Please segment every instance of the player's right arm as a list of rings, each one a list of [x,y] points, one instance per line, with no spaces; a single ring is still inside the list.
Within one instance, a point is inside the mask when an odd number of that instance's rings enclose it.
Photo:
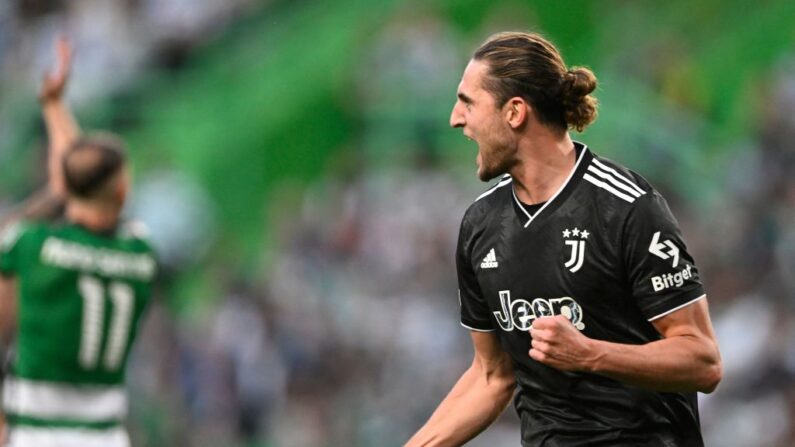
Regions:
[[[0,272],[0,345],[5,346],[11,338],[16,326],[16,316],[17,312],[16,305],[16,280],[14,277],[5,275]]]
[[[504,411],[515,391],[515,378],[510,357],[501,347],[494,333],[473,331],[471,333],[475,352],[472,364],[464,373],[424,426],[408,441],[405,447],[434,446],[459,446],[472,439],[492,423]]]
[[[0,229],[0,344],[3,348],[12,337],[16,327],[17,303],[17,274],[20,262],[21,241],[26,225],[19,223]]]

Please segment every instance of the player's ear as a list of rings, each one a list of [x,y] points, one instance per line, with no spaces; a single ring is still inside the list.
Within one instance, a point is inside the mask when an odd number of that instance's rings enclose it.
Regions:
[[[513,97],[507,101],[505,107],[504,106],[505,117],[509,125],[514,129],[521,127],[525,122],[527,118],[529,110],[529,105],[522,97]]]
[[[123,169],[117,176],[115,180],[114,189],[114,198],[119,204],[123,204],[127,198],[129,191],[130,186],[129,173],[127,169]]]

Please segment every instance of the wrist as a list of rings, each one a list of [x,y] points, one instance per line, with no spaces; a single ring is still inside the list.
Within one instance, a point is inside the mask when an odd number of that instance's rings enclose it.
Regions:
[[[584,360],[584,370],[590,373],[599,373],[601,370],[601,363],[606,354],[606,344],[602,341],[588,338],[586,343],[587,345],[587,354]]]
[[[61,95],[45,94],[40,94],[38,100],[39,98],[39,103],[43,106],[48,106],[56,104],[61,101]]]

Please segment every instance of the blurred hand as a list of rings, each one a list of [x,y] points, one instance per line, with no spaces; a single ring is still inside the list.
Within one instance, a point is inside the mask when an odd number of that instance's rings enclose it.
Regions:
[[[543,317],[536,319],[529,331],[532,337],[531,348],[528,355],[537,361],[554,368],[566,371],[588,371],[590,363],[594,356],[592,340],[576,329],[569,319],[562,315]]]
[[[65,89],[71,67],[72,53],[72,46],[68,39],[60,36],[56,42],[57,59],[55,69],[45,74],[39,94],[39,100],[43,103],[60,100]]]

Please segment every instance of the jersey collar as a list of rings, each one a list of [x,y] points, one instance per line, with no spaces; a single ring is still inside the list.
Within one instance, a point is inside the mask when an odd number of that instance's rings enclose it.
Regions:
[[[575,149],[578,154],[574,167],[567,178],[555,194],[539,209],[531,216],[521,203],[515,193],[514,185],[511,183],[511,190],[513,198],[513,204],[519,216],[525,223],[523,224],[524,228],[528,228],[533,222],[553,213],[566,199],[571,193],[582,177],[583,173],[593,158],[592,154],[586,145],[580,142],[574,141]]]
[[[119,223],[113,226],[106,229],[98,230],[93,230],[87,227],[81,223],[73,221],[69,219],[65,219],[61,222],[63,226],[69,226],[80,229],[82,231],[93,235],[102,237],[107,238],[112,238],[118,236]]]

